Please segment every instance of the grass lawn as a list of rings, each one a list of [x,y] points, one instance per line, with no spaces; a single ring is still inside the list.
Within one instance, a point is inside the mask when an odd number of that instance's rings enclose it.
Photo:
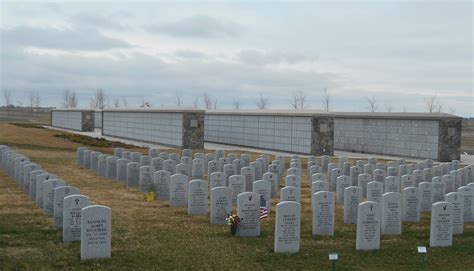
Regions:
[[[381,250],[364,252],[355,250],[356,225],[343,225],[343,209],[337,205],[336,232],[333,238],[312,237],[311,232],[311,217],[310,192],[305,168],[303,172],[301,252],[290,255],[273,253],[274,225],[274,212],[262,224],[260,238],[231,238],[228,226],[209,225],[209,217],[190,217],[184,208],[170,208],[168,203],[158,201],[147,203],[138,190],[98,176],[93,172],[77,168],[75,164],[75,150],[81,145],[64,138],[54,137],[58,132],[45,129],[27,128],[6,124],[0,124],[0,144],[6,144],[30,158],[44,169],[56,175],[68,184],[79,188],[82,194],[89,196],[93,204],[102,204],[112,208],[112,259],[80,261],[80,243],[62,244],[62,232],[53,229],[52,218],[44,217],[42,213],[20,188],[2,172],[0,176],[0,270],[41,270],[62,269],[161,270],[205,269],[274,270],[331,270],[327,252],[338,251],[340,259],[337,264],[337,270],[420,270],[420,258],[416,251],[416,246],[429,244],[429,233],[430,213],[422,213],[422,223],[403,223],[403,235],[394,237],[382,236]],[[452,248],[428,248],[428,261],[426,270],[474,270],[474,224],[465,225],[465,234],[455,236]],[[112,148],[88,147],[106,153],[113,153]],[[275,199],[272,205],[273,211],[276,203]],[[147,150],[133,149],[142,152]],[[253,154],[252,160],[258,155]]]

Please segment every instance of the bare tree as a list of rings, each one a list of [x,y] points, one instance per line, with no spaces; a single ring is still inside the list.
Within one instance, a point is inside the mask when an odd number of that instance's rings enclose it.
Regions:
[[[424,99],[425,107],[426,110],[431,113],[436,112],[441,112],[442,108],[443,107],[439,104],[437,94],[434,95],[429,97],[427,97]]]
[[[263,110],[264,110],[268,108],[268,98],[265,97],[261,94],[263,93],[259,93],[259,99],[255,102],[258,109]]]
[[[91,108],[99,109],[103,109],[106,107],[107,103],[107,96],[104,90],[100,88],[95,91],[94,96],[91,100]]]
[[[451,107],[449,107],[449,112],[448,110],[449,114],[454,115],[456,112],[455,108]]]
[[[389,104],[386,104],[386,111],[389,112],[389,113],[394,111],[394,108],[392,104],[391,103],[387,103]]]
[[[180,92],[177,92],[175,96],[175,103],[177,107],[181,107],[182,101],[182,96]]]
[[[28,106],[32,112],[35,102],[35,93],[31,91],[30,90],[28,97]]]
[[[6,108],[7,107],[10,107],[12,104],[12,98],[11,91],[9,90],[4,89],[3,91],[3,95],[5,103]]]
[[[368,108],[370,112],[376,112],[378,110],[378,106],[375,95],[372,95],[372,97],[368,97],[366,98],[368,103]]]
[[[292,99],[290,100],[290,104],[292,108],[296,110],[299,109],[303,110],[304,109],[306,105],[305,104],[307,100],[307,97],[303,91],[294,91],[292,94]]]
[[[217,106],[218,102],[217,98],[213,100],[213,109],[217,109]]]
[[[144,96],[142,94],[141,96],[141,100],[140,107],[147,108],[153,107],[152,106],[151,102],[145,100]]]
[[[403,111],[405,114],[408,110],[406,106],[403,107]]]
[[[78,107],[78,103],[79,103],[77,94],[74,92],[70,92],[68,102],[68,107],[71,108],[76,108]]]
[[[203,93],[203,98],[205,109],[212,109],[212,103],[213,103],[210,95],[209,95],[205,93],[204,95]]]
[[[233,102],[233,109],[235,110],[239,110],[240,108],[240,101],[238,99],[234,99]]]
[[[117,98],[115,98],[113,104],[114,102],[114,107],[117,108],[121,107],[120,106],[120,100]]]
[[[195,97],[195,99],[193,101],[193,106],[194,108],[198,108],[199,106],[199,97]]]
[[[120,97],[122,98],[122,101],[123,107],[127,107],[128,105],[128,104],[127,100],[125,96]]]
[[[326,112],[329,112],[330,110],[330,106],[331,98],[330,94],[326,88],[324,88],[323,94],[321,100],[323,104],[323,106]]]
[[[38,92],[36,92],[34,98],[34,104],[35,108],[39,108],[41,104],[41,97]]]
[[[63,96],[61,106],[64,108],[69,108],[70,94],[71,96],[70,90],[66,88],[66,89],[63,90]]]

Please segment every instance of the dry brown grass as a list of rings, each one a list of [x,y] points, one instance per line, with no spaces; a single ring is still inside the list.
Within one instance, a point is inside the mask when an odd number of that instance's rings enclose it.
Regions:
[[[61,243],[61,232],[52,229],[52,219],[45,217],[16,185],[13,181],[0,173],[0,269],[81,269],[144,270],[221,269],[296,270],[304,269],[330,270],[327,253],[336,250],[341,254],[337,270],[419,270],[420,259],[415,249],[417,245],[429,243],[429,213],[424,213],[420,224],[404,223],[402,236],[392,237],[382,236],[381,250],[365,252],[355,250],[355,226],[342,224],[342,207],[337,205],[336,235],[331,238],[311,237],[311,209],[307,176],[303,175],[301,252],[293,255],[273,254],[274,214],[262,222],[261,236],[257,238],[232,238],[226,226],[209,225],[209,217],[189,217],[184,208],[170,208],[168,203],[159,201],[148,203],[144,201],[139,191],[97,176],[92,172],[75,167],[75,150],[79,145],[52,136],[56,132],[43,129],[29,129],[8,125],[0,125],[0,144],[8,144],[69,184],[80,188],[81,193],[91,197],[92,203],[110,206],[113,212],[112,259],[80,261],[80,247],[79,243],[67,244]],[[471,270],[474,266],[474,224],[465,226],[465,234],[454,237],[454,247],[429,249],[428,270]],[[107,153],[112,153],[112,149],[99,149]],[[256,158],[258,154],[252,154],[252,159]]]

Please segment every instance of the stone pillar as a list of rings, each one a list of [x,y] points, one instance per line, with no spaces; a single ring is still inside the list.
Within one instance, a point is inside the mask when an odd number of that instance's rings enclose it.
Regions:
[[[94,111],[81,111],[82,115],[82,124],[81,131],[86,132],[93,132],[94,130]]]
[[[462,125],[462,118],[444,118],[439,120],[439,125],[438,148],[438,161],[443,162],[449,162],[453,160],[460,160],[461,135]]]
[[[183,128],[182,148],[195,149],[204,149],[204,110],[199,112],[183,112],[183,121],[182,130]]]
[[[310,155],[329,155],[331,156],[334,155],[334,115],[323,115],[312,117],[311,147]]]

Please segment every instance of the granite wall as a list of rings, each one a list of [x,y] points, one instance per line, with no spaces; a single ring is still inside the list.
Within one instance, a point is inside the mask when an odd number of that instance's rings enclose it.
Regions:
[[[461,137],[462,129],[462,119],[441,119],[439,122],[439,133],[438,137],[439,139],[438,146],[439,144],[438,160],[442,162],[448,162],[454,160],[460,160]]]

